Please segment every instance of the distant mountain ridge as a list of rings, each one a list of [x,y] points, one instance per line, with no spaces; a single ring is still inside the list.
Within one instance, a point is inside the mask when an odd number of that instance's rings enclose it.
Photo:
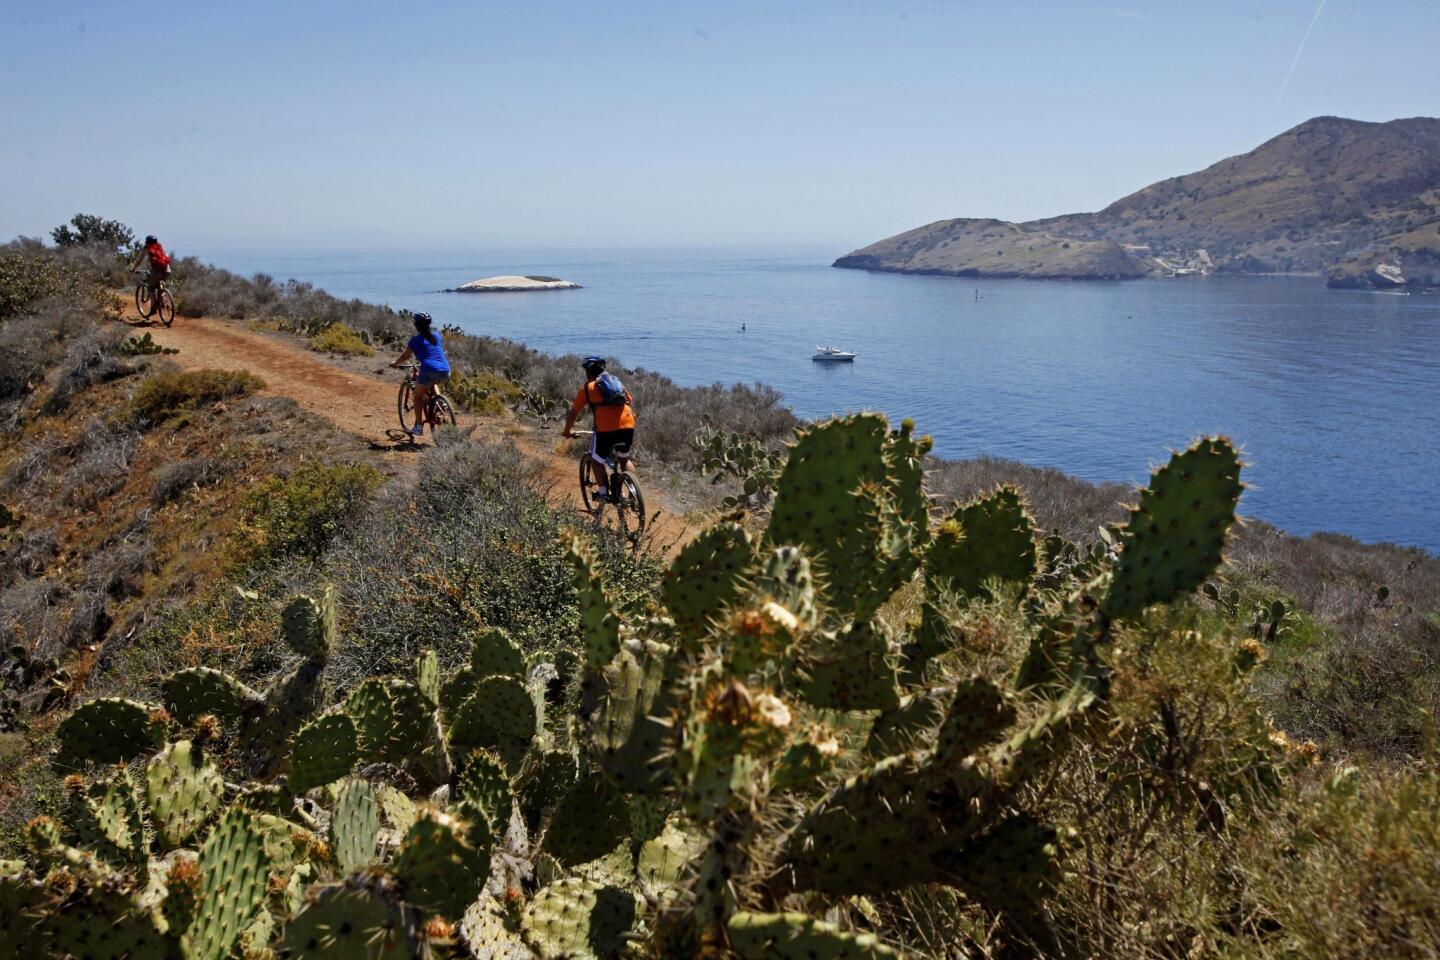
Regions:
[[[1112,279],[1211,273],[1327,275],[1332,286],[1440,285],[1440,119],[1419,117],[1379,123],[1320,116],[1300,124],[1244,154],[1224,159],[1198,172],[1157,182],[1096,211],[1018,223],[989,219],[952,219],[932,223],[864,247],[836,260],[833,266],[891,272],[996,277]]]

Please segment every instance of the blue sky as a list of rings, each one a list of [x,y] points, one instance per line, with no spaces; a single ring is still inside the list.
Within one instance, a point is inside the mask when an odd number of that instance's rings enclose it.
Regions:
[[[616,3],[343,3],[131,4],[0,0],[0,181],[0,236],[38,235],[80,210],[118,218],[190,252],[260,243],[303,248],[805,243],[845,250],[943,216],[991,216],[1018,220],[1095,208],[1142,186],[1245,150],[1313,115],[1332,114],[1375,120],[1440,112],[1440,2],[1328,0],[1317,20],[1315,0],[1034,2]]]

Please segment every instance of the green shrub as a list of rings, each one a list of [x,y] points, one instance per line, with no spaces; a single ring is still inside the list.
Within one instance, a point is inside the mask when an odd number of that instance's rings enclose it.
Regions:
[[[354,330],[343,322],[337,322],[308,337],[308,344],[312,350],[349,356],[372,356],[375,350]]]
[[[500,414],[508,404],[518,403],[523,398],[523,391],[517,383],[490,371],[480,371],[460,376],[452,376],[445,386],[446,393],[466,411],[472,414]]]
[[[314,463],[299,467],[289,478],[269,477],[248,491],[242,505],[246,515],[240,539],[234,549],[233,558],[242,565],[250,566],[289,556],[317,559],[321,556],[339,531],[359,515],[382,480],[378,471],[368,465],[356,464],[329,465]]]
[[[69,223],[53,229],[51,235],[57,246],[66,247],[89,245],[100,246],[116,252],[134,247],[135,241],[134,232],[123,223],[88,214],[76,214]]]
[[[129,402],[130,417],[136,421],[159,422],[179,412],[192,409],[202,404],[245,395],[265,387],[264,381],[250,373],[241,371],[201,370],[161,373],[144,381]]]
[[[19,315],[46,298],[70,294],[77,302],[98,308],[106,298],[105,292],[92,278],[81,271],[62,264],[52,256],[42,254],[20,253],[6,253],[0,256],[0,320]]]

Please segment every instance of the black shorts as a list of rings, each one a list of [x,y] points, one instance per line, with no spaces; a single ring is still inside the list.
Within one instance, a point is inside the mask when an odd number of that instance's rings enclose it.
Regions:
[[[592,436],[592,443],[591,454],[599,460],[603,461],[609,458],[617,446],[625,448],[627,453],[633,444],[634,438],[634,429],[614,430],[616,431],[595,432]]]

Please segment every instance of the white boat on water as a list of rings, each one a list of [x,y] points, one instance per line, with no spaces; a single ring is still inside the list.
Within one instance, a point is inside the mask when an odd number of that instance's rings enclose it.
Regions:
[[[817,345],[815,353],[811,356],[813,361],[824,362],[853,362],[856,356],[855,352],[844,351],[831,346],[823,347]]]

